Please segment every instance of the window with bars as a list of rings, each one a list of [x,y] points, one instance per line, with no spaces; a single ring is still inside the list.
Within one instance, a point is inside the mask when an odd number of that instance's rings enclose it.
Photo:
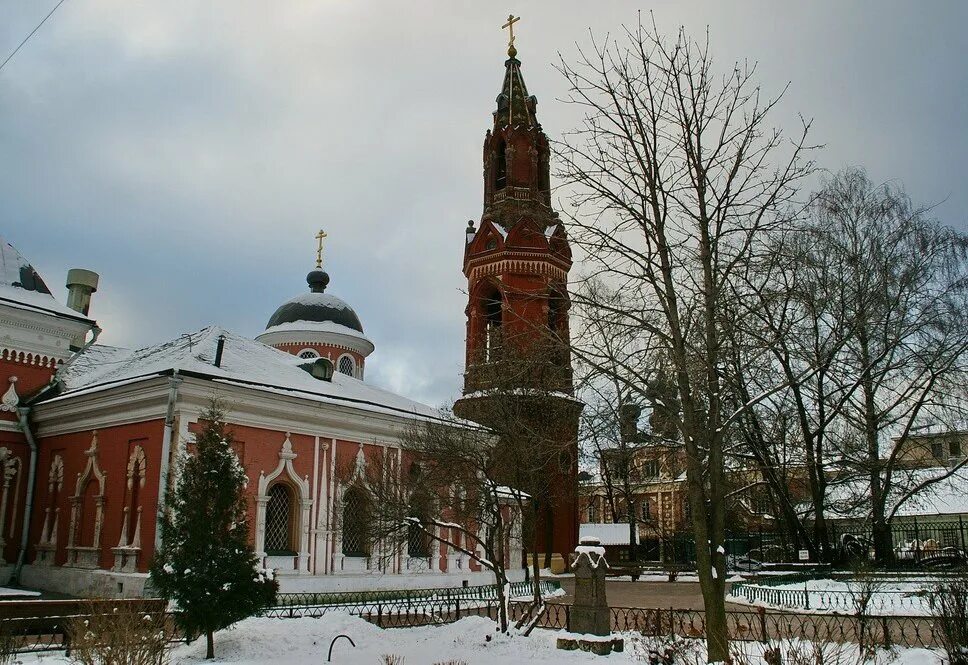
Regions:
[[[354,360],[351,356],[345,355],[339,359],[338,366],[338,370],[339,372],[349,376],[353,376],[355,372],[355,364]]]
[[[305,359],[313,359],[319,357],[319,354],[315,350],[311,349],[307,349],[299,352],[299,357]]]
[[[357,485],[348,489],[344,495],[342,517],[342,552],[345,556],[356,557],[368,557],[370,553],[370,544],[368,534],[371,515],[370,499],[365,490]]]
[[[272,486],[268,492],[269,498],[266,506],[265,521],[265,550],[267,554],[274,555],[294,554],[293,539],[293,499],[291,487],[283,483],[279,483]]]
[[[421,527],[412,523],[408,527],[408,556],[418,558],[425,558],[430,556],[430,538]],[[411,505],[410,516],[414,517],[424,523],[427,519],[426,502],[416,498]]]

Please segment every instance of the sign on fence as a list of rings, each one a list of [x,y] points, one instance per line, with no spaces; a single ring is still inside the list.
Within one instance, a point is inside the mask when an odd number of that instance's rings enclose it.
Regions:
[[[798,555],[799,561],[809,561],[810,556],[809,555],[809,550],[806,550],[802,549],[798,551]]]

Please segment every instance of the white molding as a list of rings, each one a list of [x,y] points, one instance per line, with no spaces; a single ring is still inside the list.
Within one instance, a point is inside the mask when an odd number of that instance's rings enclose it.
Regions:
[[[354,351],[365,357],[371,354],[375,348],[374,344],[361,333],[357,336],[336,332],[306,330],[308,331],[276,331],[266,332],[256,336],[255,340],[270,346],[295,345],[314,345],[333,346]]]
[[[206,410],[213,395],[223,398],[227,406],[226,419],[233,424],[277,431],[352,440],[389,446],[399,446],[408,427],[416,416],[371,411],[350,405],[336,404],[284,394],[271,393],[243,386],[184,376],[179,392],[179,408],[196,416]],[[152,376],[136,383],[128,383],[94,392],[68,396],[39,404],[33,408],[37,438],[154,420],[158,420],[160,429],[167,405],[169,376]]]
[[[267,559],[264,548],[265,538],[265,519],[266,507],[269,500],[268,491],[278,478],[286,478],[295,491],[299,512],[299,519],[297,524],[299,545],[296,568],[301,574],[309,574],[309,538],[311,526],[311,510],[313,503],[308,476],[300,478],[293,468],[293,460],[298,456],[293,450],[290,433],[287,431],[279,453],[279,462],[275,469],[266,477],[264,471],[260,471],[256,501],[255,551],[260,558]]]
[[[49,313],[31,310],[0,303],[0,349],[43,356],[61,361],[66,360],[71,354],[70,343],[73,338],[86,334],[94,325],[93,321],[74,320]]]

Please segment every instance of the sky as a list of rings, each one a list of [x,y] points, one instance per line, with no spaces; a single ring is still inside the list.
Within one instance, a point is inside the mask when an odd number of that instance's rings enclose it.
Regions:
[[[669,35],[681,25],[694,37],[708,30],[717,67],[729,68],[735,60],[756,61],[763,89],[773,93],[790,84],[774,123],[793,133],[798,113],[813,120],[813,141],[825,145],[816,158],[826,170],[863,165],[874,182],[896,181],[944,223],[968,231],[968,197],[962,160],[968,152],[968,3],[817,0],[810,2],[744,2],[519,0],[510,8],[462,0],[354,1],[67,0],[0,73],[0,233],[30,260],[63,302],[66,270],[82,266],[102,275],[90,312],[103,328],[103,343],[140,348],[214,323],[244,335],[257,336],[278,304],[306,290],[305,275],[314,265],[316,230],[326,229],[325,269],[332,275],[328,291],[352,304],[376,348],[367,365],[367,380],[432,405],[446,404],[460,393],[464,338],[465,280],[461,272],[464,228],[482,209],[481,147],[504,73],[507,8],[522,17],[514,33],[529,92],[537,96],[539,121],[553,139],[578,124],[575,109],[562,103],[566,83],[552,66],[559,56],[572,61],[578,45],[637,21],[637,10],[652,11],[659,29]],[[56,4],[56,0],[0,0],[0,62]]]

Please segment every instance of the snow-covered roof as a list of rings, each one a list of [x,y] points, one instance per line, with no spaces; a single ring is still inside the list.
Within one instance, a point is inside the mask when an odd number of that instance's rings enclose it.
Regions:
[[[968,514],[968,466],[955,470],[951,475],[928,486],[903,503],[895,515],[902,517]],[[861,479],[828,486],[827,516],[832,518],[849,519],[866,519],[869,515],[869,501],[865,501],[863,497],[869,497],[869,481]],[[899,502],[905,491],[926,481],[948,473],[949,469],[942,467],[896,471],[890,499],[887,504],[890,511]],[[812,508],[806,504],[802,504],[803,513],[812,512]]]
[[[162,343],[135,350],[95,345],[86,350],[63,372],[64,392],[48,401],[52,402],[150,378],[176,370],[182,373],[198,375],[215,381],[244,386],[250,389],[402,416],[434,418],[439,414],[433,408],[335,371],[331,382],[317,379],[300,367],[306,360],[215,326]],[[225,339],[220,365],[216,368],[214,361],[218,340],[222,334]]]
[[[579,540],[588,537],[593,537],[598,539],[602,546],[623,545],[629,545],[630,532],[628,523],[581,523],[579,526]]]
[[[84,321],[91,321],[88,318],[58,302],[54,297],[41,277],[17,249],[0,237],[0,304],[23,309]]]
[[[369,342],[369,339],[361,332],[347,326],[331,321],[309,321],[301,320],[299,321],[281,323],[268,328],[258,336],[260,337],[271,333],[282,332],[294,333],[303,332],[333,333],[345,335]]]

